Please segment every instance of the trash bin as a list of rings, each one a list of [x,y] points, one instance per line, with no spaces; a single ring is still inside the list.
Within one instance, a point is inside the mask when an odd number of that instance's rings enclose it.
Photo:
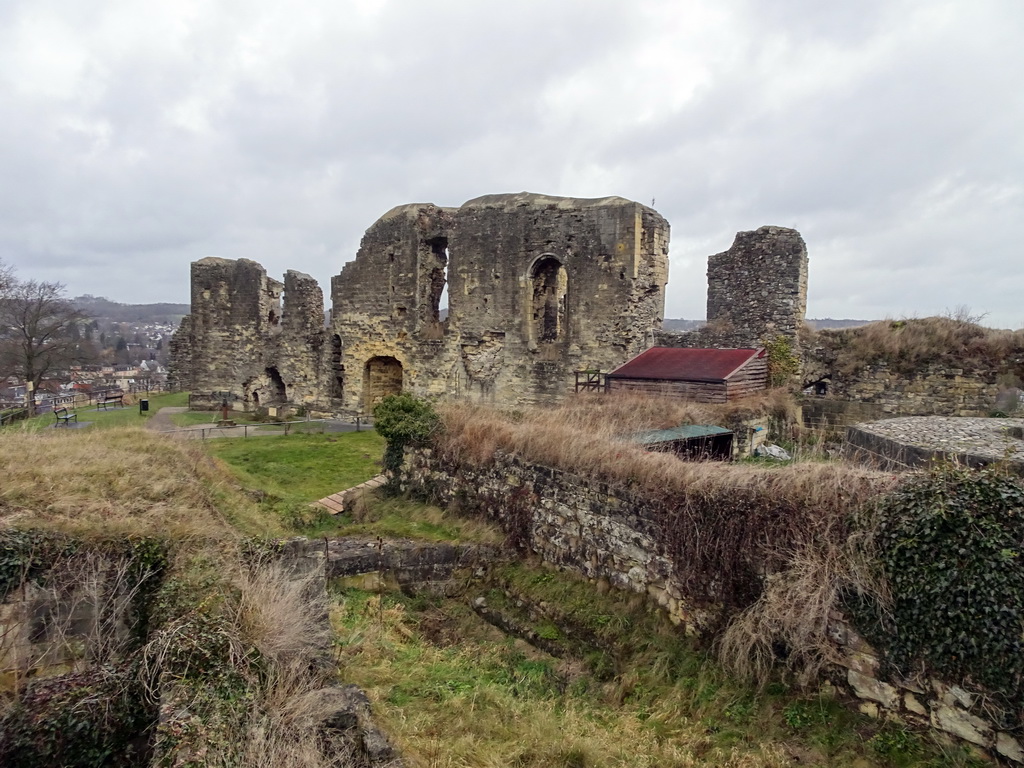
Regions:
[[[139,402],[140,414],[144,412],[149,412],[149,403],[148,399],[140,399]]]

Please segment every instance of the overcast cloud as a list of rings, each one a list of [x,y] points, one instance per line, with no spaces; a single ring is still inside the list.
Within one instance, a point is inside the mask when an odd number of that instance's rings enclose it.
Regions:
[[[355,253],[362,232],[390,207],[411,201],[455,205],[481,194],[524,191],[583,197],[619,195],[654,205],[673,225],[666,315],[703,318],[706,256],[728,248],[736,231],[772,224],[799,228],[810,250],[809,316],[868,318],[934,314],[966,306],[995,326],[1024,327],[1024,4],[1019,0],[865,0],[849,4],[812,0],[488,0],[307,0],[303,2],[157,0],[0,0],[0,257],[25,277],[62,281],[73,295],[89,293],[124,302],[188,301],[188,262],[207,256],[256,259],[278,278],[289,267],[313,274],[324,286]]]

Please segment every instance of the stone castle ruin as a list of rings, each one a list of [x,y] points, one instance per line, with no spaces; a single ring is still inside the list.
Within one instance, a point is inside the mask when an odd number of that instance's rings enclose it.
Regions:
[[[573,391],[576,370],[610,370],[652,346],[759,346],[766,334],[794,335],[805,317],[807,254],[796,231],[771,226],[739,234],[733,248],[709,260],[708,330],[678,334],[661,331],[668,270],[669,224],[654,209],[622,198],[576,199],[524,193],[483,196],[454,209],[416,203],[392,208],[366,231],[355,259],[332,279],[330,319],[325,318],[322,290],[310,276],[289,270],[281,284],[254,261],[207,258],[191,264],[191,310],[171,342],[171,373],[176,386],[193,391],[193,407],[217,407],[225,400],[240,410],[303,408],[308,412],[354,415],[367,412],[386,395],[400,392],[519,405],[552,402]]]

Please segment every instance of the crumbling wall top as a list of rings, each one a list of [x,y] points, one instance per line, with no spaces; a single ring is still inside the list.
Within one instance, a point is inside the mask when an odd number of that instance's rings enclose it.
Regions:
[[[474,208],[501,208],[510,209],[522,207],[554,208],[566,210],[574,210],[593,207],[616,206],[636,206],[641,204],[616,196],[611,196],[599,198],[578,198],[554,196],[525,192],[517,193],[503,193],[486,195],[471,199],[462,205],[461,209]]]

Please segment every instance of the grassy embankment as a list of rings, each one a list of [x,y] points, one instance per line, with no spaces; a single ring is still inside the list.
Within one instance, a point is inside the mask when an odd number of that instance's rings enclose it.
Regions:
[[[34,695],[30,668],[2,676],[0,695],[0,763],[27,766],[113,764],[136,764],[146,756],[201,755],[203,765],[287,765],[316,767],[327,765],[315,725],[321,716],[314,691],[331,681],[327,669],[309,662],[329,641],[317,617],[324,613],[303,583],[248,554],[250,540],[294,535],[293,520],[264,503],[206,451],[203,442],[170,439],[138,427],[71,430],[16,428],[0,433],[0,585],[3,596],[26,575],[76,605],[94,605],[112,627],[124,621],[128,634],[97,631],[80,638],[58,623],[44,650],[71,654],[68,662],[38,674],[51,675],[41,696]],[[338,480],[339,487],[374,475],[373,451],[381,452],[373,434],[366,445],[353,449],[347,436],[337,436],[335,457],[351,459],[349,474]],[[306,436],[248,439],[251,451],[276,444],[285,462],[299,461],[314,441]],[[111,600],[111,594],[139,595],[142,581],[158,574],[157,587],[147,586],[146,610],[138,614],[133,600]],[[0,639],[0,668],[8,669],[22,658]],[[155,710],[161,695],[180,703],[158,721]],[[138,735],[122,718],[126,710],[142,716],[144,731]],[[142,420],[135,408],[105,416],[112,421],[126,413]],[[328,466],[313,475],[326,482]]]
[[[956,368],[999,368],[1005,366],[1008,358],[1024,354],[1024,330],[1000,330],[983,327],[961,312],[950,316],[885,320],[845,329],[806,330],[802,342],[806,348],[818,349],[816,356],[831,360],[837,373],[846,376],[853,375],[867,366],[884,363],[893,371],[910,375],[929,365],[943,365]],[[1008,382],[1007,386],[1020,386],[1020,375],[1024,372],[1018,371],[1014,381]]]
[[[591,585],[546,571],[512,567],[487,588],[488,603],[513,613],[519,606],[503,597],[508,590],[550,607],[550,619],[522,616],[543,636],[566,645],[564,661],[502,636],[460,602],[420,600],[351,592],[338,595],[333,611],[343,676],[368,688],[379,713],[415,766],[460,766],[737,765],[955,766],[969,763],[958,750],[944,755],[913,734],[851,715],[829,699],[794,697],[776,683],[759,696],[754,688],[730,680],[712,660],[693,650],[668,623],[622,596],[598,594]],[[183,740],[205,750],[209,765],[230,754],[241,765],[320,765],[314,735],[295,725],[309,716],[306,694],[320,683],[303,664],[303,651],[317,633],[305,619],[316,607],[272,573],[253,574],[239,559],[238,544],[248,536],[281,536],[318,521],[287,514],[312,500],[374,475],[381,444],[362,436],[298,436],[201,443],[170,440],[136,428],[58,433],[5,432],[0,441],[0,461],[7,475],[0,491],[0,523],[5,527],[42,527],[96,540],[117,536],[157,536],[174,542],[174,554],[159,601],[164,616],[150,646],[166,655],[182,645],[233,649],[228,657],[197,656],[231,686],[210,688],[205,678],[183,671],[177,684],[196,687],[189,724],[172,720],[158,727],[158,744]],[[359,521],[335,521],[361,533],[441,539],[495,538],[484,525],[428,507],[391,501],[356,510]],[[543,421],[532,413],[493,418],[480,411],[479,418],[503,435],[512,425]],[[727,479],[746,477],[755,486],[782,469],[717,467]],[[587,406],[552,443],[611,415]],[[448,450],[464,439],[484,462],[483,449],[468,436],[450,433]],[[618,472],[627,472],[638,457],[617,455]],[[283,481],[280,474],[292,463],[303,468]],[[678,413],[662,413],[651,426],[678,418]],[[586,439],[562,448],[578,455]],[[809,485],[829,475],[813,469]],[[604,466],[582,453],[578,460]]]
[[[739,681],[634,597],[603,593],[567,574],[516,566],[497,576],[498,584],[482,585],[489,605],[519,616],[557,657],[503,636],[460,602],[341,592],[334,612],[344,675],[367,688],[381,715],[414,766],[661,766],[720,765],[950,766],[979,764],[962,749],[937,747],[931,737],[861,717],[827,693],[809,696],[790,690],[769,672],[776,643],[790,646],[792,667],[805,673],[831,660],[820,633],[821,619],[835,606],[839,590],[852,584],[870,589],[845,543],[849,517],[861,504],[894,485],[894,476],[815,459],[779,465],[682,464],[672,456],[647,453],[622,438],[637,431],[686,423],[731,424],[752,416],[769,416],[786,407],[786,399],[775,393],[763,399],[720,408],[645,398],[574,398],[559,408],[505,412],[474,406],[441,407],[444,429],[433,443],[438,456],[459,465],[488,465],[498,449],[657,500],[686,527],[702,534],[698,549],[688,540],[669,542],[693,583],[708,585],[708,574],[738,591],[718,596],[738,612],[729,665],[761,679],[763,688]],[[767,600],[756,600],[729,571],[745,571],[747,556],[772,558],[783,574]],[[523,612],[523,605],[539,606],[543,615]]]

